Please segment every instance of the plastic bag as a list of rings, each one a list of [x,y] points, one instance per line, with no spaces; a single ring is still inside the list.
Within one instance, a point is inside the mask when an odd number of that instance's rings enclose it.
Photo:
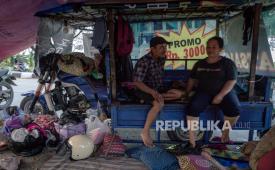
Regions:
[[[103,123],[105,122],[100,121],[98,117],[94,115],[89,116],[91,117],[85,119],[85,123],[87,127],[87,134],[92,140],[94,144],[98,144],[102,143],[105,135],[111,133],[111,131],[108,125],[109,124]]]
[[[107,133],[103,130],[99,128],[97,128],[87,133],[87,134],[93,142],[95,144],[99,144],[103,142],[104,137],[106,134]]]
[[[24,116],[20,115],[16,116],[12,116],[8,118],[4,121],[4,125],[3,132],[6,136],[10,136],[12,131],[15,129],[18,129],[23,127],[24,125]]]
[[[105,123],[101,121],[98,117],[99,116],[91,115],[89,117],[85,119],[85,123],[87,128],[87,132],[89,132],[95,129],[99,128],[106,132],[110,132],[110,128],[106,125],[108,124],[103,124]]]
[[[68,123],[68,124],[63,125],[57,124],[59,123],[54,122],[55,129],[60,136],[61,139],[64,140],[71,137],[75,135],[84,134],[86,133],[86,127],[85,123],[81,122],[77,124]]]

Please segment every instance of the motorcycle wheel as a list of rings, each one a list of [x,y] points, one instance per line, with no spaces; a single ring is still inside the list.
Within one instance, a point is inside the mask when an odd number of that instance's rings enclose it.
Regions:
[[[170,139],[170,140],[175,141],[184,142],[188,142],[189,140],[189,135],[188,131],[184,131],[180,128],[177,128],[173,131],[167,131],[167,134]],[[203,139],[205,132],[201,131],[197,131],[196,136],[196,141],[198,141],[203,140]],[[209,139],[210,139],[213,133],[213,131],[210,131],[209,134]]]
[[[5,82],[0,82],[0,89],[1,93],[0,98],[0,110],[2,110],[10,106],[12,103],[14,97],[14,93],[13,89],[11,85]]]
[[[25,112],[23,113],[30,113],[30,110],[29,109],[33,99],[33,96],[27,96],[23,98],[20,104],[20,108]],[[47,111],[39,101],[37,101],[34,107],[33,113],[38,114],[46,114],[47,112]]]

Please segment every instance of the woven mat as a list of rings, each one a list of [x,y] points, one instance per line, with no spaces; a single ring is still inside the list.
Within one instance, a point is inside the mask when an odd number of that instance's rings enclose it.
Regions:
[[[54,156],[46,162],[42,167],[41,170],[147,170],[148,168],[141,162],[137,160],[132,158],[120,157],[108,157],[107,159],[100,157],[91,157],[85,160],[73,161],[69,159],[62,157],[58,156]]]

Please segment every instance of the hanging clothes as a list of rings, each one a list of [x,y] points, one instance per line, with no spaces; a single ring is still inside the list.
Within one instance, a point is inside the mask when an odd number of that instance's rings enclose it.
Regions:
[[[99,50],[100,51],[101,51],[107,46],[108,42],[108,37],[107,30],[106,21],[103,17],[101,18],[96,19],[94,27],[94,30],[92,38],[91,37],[92,42],[92,46]]]

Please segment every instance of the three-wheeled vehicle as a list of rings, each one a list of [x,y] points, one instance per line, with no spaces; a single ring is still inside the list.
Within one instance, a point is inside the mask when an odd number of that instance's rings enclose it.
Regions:
[[[78,3],[68,3],[52,9],[38,12],[37,16],[41,17],[36,54],[37,58],[53,51],[61,53],[72,52],[72,40],[83,34],[85,50],[93,46],[100,50],[105,59],[105,79],[107,96],[106,100],[108,112],[112,119],[112,128],[142,128],[144,124],[150,106],[135,101],[130,88],[131,71],[137,60],[145,54],[149,47],[148,43],[151,37],[158,35],[169,41],[166,59],[164,81],[168,87],[175,81],[186,82],[189,76],[189,72],[196,61],[206,57],[205,44],[210,37],[218,35],[224,38],[225,42],[224,55],[234,60],[238,68],[238,82],[235,88],[241,101],[241,112],[240,117],[234,129],[249,130],[249,140],[252,140],[254,131],[263,132],[271,127],[272,107],[271,97],[272,93],[272,81],[275,71],[268,43],[267,35],[261,15],[261,11],[267,11],[274,8],[275,3],[271,1],[258,2],[232,0],[228,1],[209,1],[147,0],[133,0],[129,1],[121,0],[106,1],[98,0],[88,0]],[[185,120],[185,108],[188,101],[179,101],[166,102],[157,119],[166,121],[171,120]],[[220,110],[214,107],[210,107],[205,112],[201,113],[200,120],[222,120],[222,114]],[[188,135],[179,128],[167,133],[172,140],[186,140]],[[122,49],[118,44],[126,39],[133,47],[130,52],[123,56],[119,55]],[[119,17],[130,24],[132,31],[132,35],[128,31],[123,31],[118,22]],[[199,133],[207,142],[211,133],[208,132]],[[55,41],[55,47],[50,46],[50,41]],[[160,131],[157,138],[160,142]]]

